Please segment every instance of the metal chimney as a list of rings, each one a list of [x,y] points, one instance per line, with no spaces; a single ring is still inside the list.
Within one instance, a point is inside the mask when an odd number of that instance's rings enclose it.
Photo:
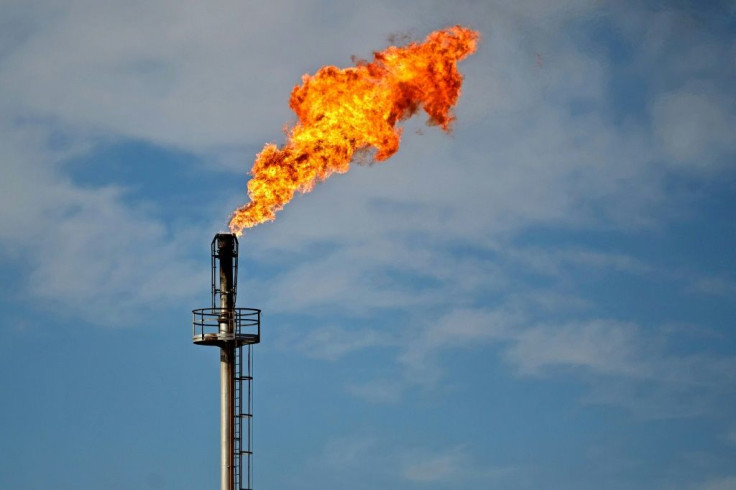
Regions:
[[[193,309],[193,342],[198,345],[215,346],[220,347],[221,401],[221,490],[252,490],[252,380],[252,346],[260,342],[260,310],[251,308],[236,308],[238,256],[238,240],[234,234],[219,233],[215,235],[211,245],[211,267],[212,297],[211,308]]]

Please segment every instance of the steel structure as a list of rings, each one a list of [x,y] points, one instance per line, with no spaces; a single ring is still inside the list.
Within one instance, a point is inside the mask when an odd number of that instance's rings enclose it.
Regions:
[[[253,461],[252,432],[252,391],[253,345],[260,342],[260,323],[261,311],[255,308],[236,308],[238,257],[238,241],[235,235],[222,233],[215,235],[211,245],[211,268],[212,298],[211,307],[193,310],[193,342],[198,345],[220,347],[221,411],[221,490],[252,490],[252,465]]]

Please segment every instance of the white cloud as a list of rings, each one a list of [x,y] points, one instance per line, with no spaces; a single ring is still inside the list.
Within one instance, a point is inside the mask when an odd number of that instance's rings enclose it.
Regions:
[[[26,264],[18,281],[36,303],[99,325],[122,325],[142,317],[144,311],[169,305],[173,302],[192,297],[206,282],[206,268],[189,261],[187,257],[186,230],[175,234],[160,222],[148,215],[143,206],[131,207],[124,202],[125,190],[113,187],[80,188],[64,176],[56,161],[81,150],[74,145],[58,153],[44,150],[45,132],[39,128],[13,127],[5,132],[3,151],[3,178],[0,182],[0,206],[5,210],[0,217],[0,252],[6,258]]]
[[[654,102],[652,112],[654,129],[670,161],[676,165],[707,168],[719,163],[718,159],[713,159],[713,149],[732,151],[736,150],[733,135],[733,129],[736,125],[736,119],[733,112],[734,100],[731,94],[720,92],[713,88],[694,86],[660,95]]]
[[[399,308],[410,303],[428,308],[421,314],[412,314],[408,321],[389,322],[368,330],[318,329],[314,335],[326,345],[315,350],[322,358],[336,359],[362,349],[380,345],[396,351],[397,375],[387,380],[384,372],[376,378],[348,385],[347,392],[373,403],[397,403],[408,390],[437,388],[444,377],[444,358],[459,355],[461,350],[500,345],[502,354],[517,376],[573,376],[589,388],[582,402],[620,406],[643,418],[683,417],[714,411],[736,372],[736,359],[706,353],[676,354],[667,347],[691,338],[692,332],[664,325],[654,326],[596,318],[596,306],[565,286],[571,278],[586,274],[626,273],[644,279],[690,284],[692,275],[679,271],[659,270],[630,256],[578,248],[544,249],[517,247],[494,243],[486,251],[493,259],[441,254],[440,249],[423,247],[415,254],[395,241],[384,240],[346,247],[311,265],[310,273],[329,282],[332,271],[343,275],[345,270],[365,273],[371,282],[351,278],[351,290],[311,302],[309,295],[300,297],[312,306],[326,305],[349,314],[369,315],[376,311],[389,312],[392,304]],[[407,271],[422,272],[424,278],[438,279],[437,287],[417,293],[402,283],[384,283],[383,276]],[[533,285],[523,277],[531,272],[551,279],[547,286]],[[373,291],[378,287],[400,301],[394,303],[378,300]],[[582,319],[574,322],[555,322],[548,319],[571,313]],[[276,304],[292,302],[291,295],[267,293]],[[499,303],[497,307],[477,307],[490,297]],[[340,304],[360,304],[360,309],[344,310]],[[294,276],[288,274],[274,283],[294,281]],[[372,244],[377,243],[378,254],[372,256]],[[295,301],[299,302],[298,290],[293,291]]]
[[[581,248],[575,249],[564,248],[560,249],[546,249],[525,247],[510,249],[505,252],[511,259],[536,272],[548,275],[557,275],[564,269],[576,268],[590,270],[612,270],[640,275],[654,271],[652,267],[631,256],[618,253],[610,253]]]
[[[316,328],[311,330],[303,336],[288,342],[293,344],[308,357],[331,361],[339,359],[352,352],[373,347],[391,345],[393,340],[377,331],[363,328],[347,329],[332,325]]]
[[[584,398],[585,402],[620,406],[643,418],[664,418],[689,416],[718,411],[723,396],[729,396],[732,380],[736,378],[736,358],[702,353],[686,355],[670,353],[666,347],[676,333],[657,329],[647,331],[636,325],[605,321],[591,321],[577,324],[535,326],[521,332],[506,352],[508,360],[520,374],[546,377],[558,374],[572,374],[589,386],[590,391]]]
[[[395,403],[408,389],[436,389],[445,374],[439,358],[462,356],[462,350],[486,348],[492,344],[500,345],[503,357],[517,376],[548,378],[564,376],[576,379],[589,389],[580,401],[591,404],[619,406],[641,418],[659,418],[686,417],[718,412],[724,399],[733,394],[731,387],[736,376],[736,357],[704,353],[680,354],[669,350],[668,345],[678,342],[679,329],[643,327],[635,324],[600,319],[563,324],[538,323],[536,315],[526,302],[515,301],[496,310],[456,310],[430,326],[416,329],[402,342],[397,359],[401,374],[388,383],[380,378],[353,387],[348,391],[357,396],[377,403]]]
[[[19,19],[46,17],[44,26],[31,29],[26,40],[5,58],[0,74],[7,109],[57,120],[81,132],[100,132],[189,149],[226,151],[280,137],[280,128],[291,116],[288,111],[288,94],[303,72],[313,71],[324,62],[349,63],[351,54],[368,54],[377,41],[374,29],[360,21],[364,6],[339,22],[331,22],[310,2],[281,1],[247,4],[230,0],[219,0],[205,4],[192,1],[127,2],[75,0],[58,5],[53,2],[36,2],[36,9],[16,11]],[[389,9],[373,8],[369,14],[385,28],[384,36],[401,25]]]
[[[521,374],[541,374],[551,367],[568,367],[589,369],[602,374],[614,374],[627,376],[638,375],[642,368],[637,364],[640,349],[638,332],[633,326],[612,322],[596,321],[581,325],[568,325],[545,327],[533,327],[520,332],[513,347],[508,350],[508,358]]]

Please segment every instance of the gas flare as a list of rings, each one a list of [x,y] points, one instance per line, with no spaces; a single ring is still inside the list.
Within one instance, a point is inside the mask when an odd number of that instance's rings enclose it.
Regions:
[[[302,84],[294,87],[290,99],[290,106],[297,116],[297,122],[287,133],[287,143],[281,148],[269,142],[257,156],[247,185],[250,202],[236,210],[229,225],[232,232],[240,236],[244,229],[275,219],[276,212],[292,199],[296,191],[304,193],[311,191],[315,184],[335,173],[347,172],[356,151],[375,149],[373,157],[376,161],[386,160],[398,150],[402,130],[395,125],[423,109],[428,115],[428,124],[438,125],[447,132],[454,118],[451,111],[458,99],[463,78],[457,68],[457,62],[475,52],[479,36],[477,32],[459,25],[431,33],[422,43],[412,43],[404,47],[390,47],[375,54],[372,62],[359,62],[356,66],[343,69],[327,65],[313,75],[303,74]]]

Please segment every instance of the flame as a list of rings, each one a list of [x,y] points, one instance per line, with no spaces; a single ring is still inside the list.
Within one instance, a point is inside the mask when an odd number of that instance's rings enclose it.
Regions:
[[[457,69],[457,62],[474,52],[479,36],[477,32],[458,25],[431,33],[422,44],[412,43],[404,47],[390,47],[375,54],[372,62],[359,62],[357,66],[343,69],[327,65],[313,75],[303,74],[301,86],[295,86],[291,93],[290,106],[299,120],[287,133],[287,142],[281,149],[269,142],[258,155],[250,173],[252,177],[247,186],[250,202],[236,210],[229,225],[232,232],[241,235],[244,229],[275,219],[275,215],[292,199],[296,191],[304,193],[311,191],[315,184],[335,173],[346,173],[357,150],[375,149],[374,160],[384,161],[398,150],[402,130],[395,125],[423,109],[429,116],[428,122],[448,131],[454,118],[451,111],[458,99],[463,78]]]

